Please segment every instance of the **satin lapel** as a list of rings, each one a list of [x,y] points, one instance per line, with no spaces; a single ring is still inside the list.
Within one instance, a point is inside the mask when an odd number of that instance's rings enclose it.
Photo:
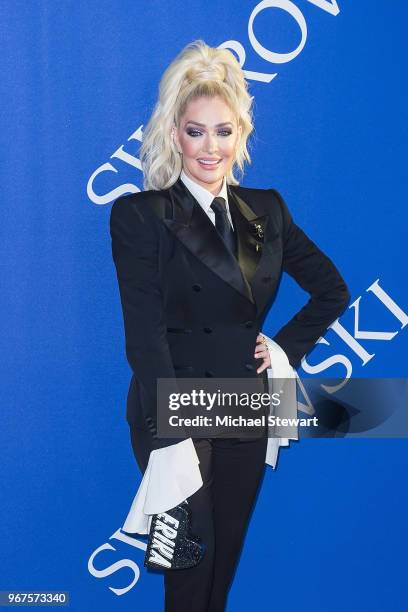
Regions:
[[[238,258],[239,264],[248,282],[251,283],[259,265],[263,252],[263,243],[267,228],[268,215],[264,215],[258,216],[241,197],[234,193],[230,186],[228,186],[229,204],[230,212],[237,232],[238,246]]]
[[[173,206],[173,219],[163,219],[163,222],[192,253],[222,279],[229,284],[254,304],[254,300],[250,286],[237,260],[229,250],[202,208],[184,184],[179,177],[177,181],[168,190]],[[238,231],[238,242],[241,253],[241,259],[244,263],[250,275],[254,272],[254,263],[245,246],[248,240],[245,228],[244,235],[241,239],[242,223]]]
[[[228,199],[232,218],[237,229],[238,247],[238,258],[239,264],[251,288],[253,298],[257,308],[257,313],[262,312],[273,294],[272,289],[279,277],[282,259],[282,250],[278,230],[269,222],[271,217],[267,214],[257,216],[256,212],[236,192],[233,186],[228,186]]]

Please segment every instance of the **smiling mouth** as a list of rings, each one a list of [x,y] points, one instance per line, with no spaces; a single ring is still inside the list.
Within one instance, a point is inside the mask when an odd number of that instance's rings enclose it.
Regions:
[[[215,160],[197,159],[197,160],[202,166],[209,167],[214,167],[218,165],[219,165],[222,160],[222,158],[221,158],[217,160]]]

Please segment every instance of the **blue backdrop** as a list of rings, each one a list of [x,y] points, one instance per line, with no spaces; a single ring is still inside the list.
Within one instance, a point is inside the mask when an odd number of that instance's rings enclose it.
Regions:
[[[255,99],[255,133],[251,143],[252,163],[242,185],[279,189],[298,224],[333,259],[350,287],[353,299],[339,323],[308,356],[305,372],[345,376],[345,365],[319,366],[328,357],[340,354],[355,376],[406,376],[408,291],[406,282],[407,170],[406,2],[302,0],[244,0],[175,2],[122,0],[54,1],[3,0],[1,4],[2,85],[2,285],[1,564],[0,590],[67,590],[74,611],[162,610],[162,577],[145,573],[142,550],[119,532],[141,478],[130,445],[124,407],[130,371],[125,358],[122,318],[116,278],[110,250],[109,219],[111,202],[119,195],[142,188],[142,176],[137,156],[144,127],[152,110],[161,73],[185,44],[200,37],[213,46],[224,45],[238,52]],[[229,600],[229,611],[238,612],[249,609],[324,612],[405,610],[407,470],[407,439],[307,439],[281,449],[277,471],[267,468]],[[286,275],[264,331],[271,336],[296,312],[309,297]]]

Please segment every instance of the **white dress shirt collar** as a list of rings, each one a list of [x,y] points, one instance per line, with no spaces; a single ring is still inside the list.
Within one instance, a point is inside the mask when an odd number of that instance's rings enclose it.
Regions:
[[[189,177],[182,168],[180,176],[181,179],[186,186],[208,215],[209,208],[212,211],[210,208],[215,196],[216,197],[223,197],[226,202],[227,211],[228,209],[228,198],[227,191],[226,178],[224,175],[222,186],[220,191],[218,195],[214,196],[211,192],[200,185]]]

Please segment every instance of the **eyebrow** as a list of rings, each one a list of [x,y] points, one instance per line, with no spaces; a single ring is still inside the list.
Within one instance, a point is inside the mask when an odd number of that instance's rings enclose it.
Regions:
[[[187,121],[185,125],[189,124],[190,123],[197,125],[201,127],[206,127],[206,125],[202,123],[193,121]],[[215,125],[215,127],[219,127],[229,125],[233,126],[232,122],[222,122],[224,123],[219,123]]]

